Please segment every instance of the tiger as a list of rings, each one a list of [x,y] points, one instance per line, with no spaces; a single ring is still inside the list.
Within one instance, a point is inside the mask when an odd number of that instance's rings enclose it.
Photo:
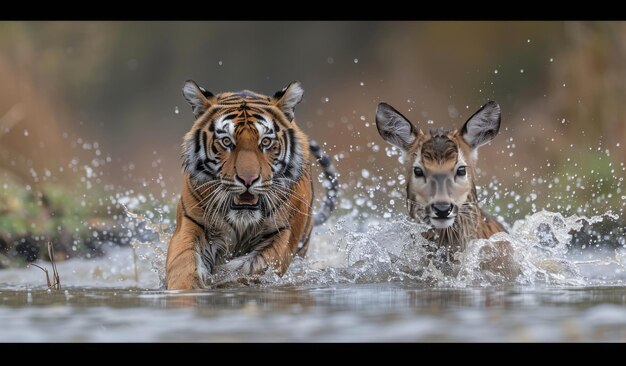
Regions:
[[[335,207],[339,185],[336,171],[331,161],[319,145],[302,131],[295,121],[295,107],[302,99],[304,93],[300,82],[294,81],[271,97],[248,90],[214,94],[188,79],[183,86],[183,96],[190,105],[195,118],[192,128],[183,138],[182,149],[183,186],[176,212],[176,227],[169,242],[166,259],[166,288],[174,290],[201,289],[211,287],[211,278],[218,270],[241,276],[258,276],[270,271],[282,276],[287,270],[295,256],[306,256],[313,227],[326,221]],[[326,195],[317,213],[312,209],[314,196],[311,167],[314,161],[318,162],[324,172]]]
[[[475,183],[478,149],[492,141],[499,132],[501,120],[501,112],[499,104],[494,101],[488,101],[464,123],[461,129],[434,128],[424,131],[416,126],[392,106],[384,102],[379,103],[376,112],[376,123],[379,134],[387,142],[399,148],[404,153],[404,172],[407,176],[406,197],[409,214],[412,218],[429,225],[431,229],[422,235],[444,251],[448,263],[454,253],[465,250],[470,241],[476,239],[487,239],[498,232],[507,232],[506,228],[497,220],[480,207]],[[480,268],[497,274],[508,280],[514,280],[520,273],[520,269],[514,258],[514,249],[511,243],[504,241],[497,241],[491,246],[482,247]]]

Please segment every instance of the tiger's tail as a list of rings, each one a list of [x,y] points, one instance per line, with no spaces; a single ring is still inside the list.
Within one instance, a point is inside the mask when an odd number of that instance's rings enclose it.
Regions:
[[[339,185],[337,173],[331,161],[318,144],[314,140],[310,139],[309,142],[310,150],[319,164],[320,164],[323,170],[326,181],[324,185],[326,189],[326,196],[321,206],[314,214],[314,225],[317,226],[323,224],[330,216],[330,215],[335,208],[337,196],[339,189]]]

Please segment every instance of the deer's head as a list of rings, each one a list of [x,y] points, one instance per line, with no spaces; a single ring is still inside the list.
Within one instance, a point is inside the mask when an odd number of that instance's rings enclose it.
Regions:
[[[427,132],[422,131],[395,109],[386,103],[380,103],[377,108],[376,121],[378,130],[383,139],[404,151],[407,181],[407,197],[410,216],[428,224],[437,229],[446,229],[452,226],[459,215],[470,215],[476,200],[474,180],[477,149],[491,141],[498,133],[500,125],[500,107],[496,102],[490,101],[480,108],[475,114],[470,117],[460,130],[431,129]]]

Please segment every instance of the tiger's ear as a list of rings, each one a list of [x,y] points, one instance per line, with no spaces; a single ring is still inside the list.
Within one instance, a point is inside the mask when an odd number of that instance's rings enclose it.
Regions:
[[[291,83],[286,87],[280,91],[276,92],[274,95],[276,102],[277,107],[283,112],[289,121],[291,121],[294,119],[295,107],[302,99],[304,91],[301,86],[300,81],[296,81]]]
[[[196,118],[200,117],[210,106],[209,98],[213,97],[212,93],[199,86],[192,80],[187,80],[184,85],[183,90],[183,96],[192,107],[192,111]]]
[[[409,146],[413,143],[420,132],[410,121],[399,112],[387,103],[382,102],[378,105],[376,113],[376,123],[378,131],[382,138],[389,143],[405,151],[408,150]]]

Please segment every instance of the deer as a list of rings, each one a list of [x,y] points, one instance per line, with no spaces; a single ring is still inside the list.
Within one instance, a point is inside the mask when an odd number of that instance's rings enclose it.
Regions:
[[[390,105],[384,102],[379,103],[376,112],[376,124],[379,134],[384,140],[403,151],[406,182],[406,198],[409,216],[430,228],[421,235],[438,248],[442,248],[447,261],[456,253],[464,251],[473,239],[488,239],[494,234],[507,231],[504,226],[480,207],[478,200],[476,186],[476,164],[478,157],[478,149],[492,141],[499,132],[501,119],[500,105],[493,101],[489,101],[470,117],[460,129],[433,128],[426,132],[417,127],[408,119]],[[520,273],[519,265],[513,259],[514,249],[510,241],[495,241],[493,246],[484,246],[480,253],[480,268],[503,276],[507,280],[514,280]]]

